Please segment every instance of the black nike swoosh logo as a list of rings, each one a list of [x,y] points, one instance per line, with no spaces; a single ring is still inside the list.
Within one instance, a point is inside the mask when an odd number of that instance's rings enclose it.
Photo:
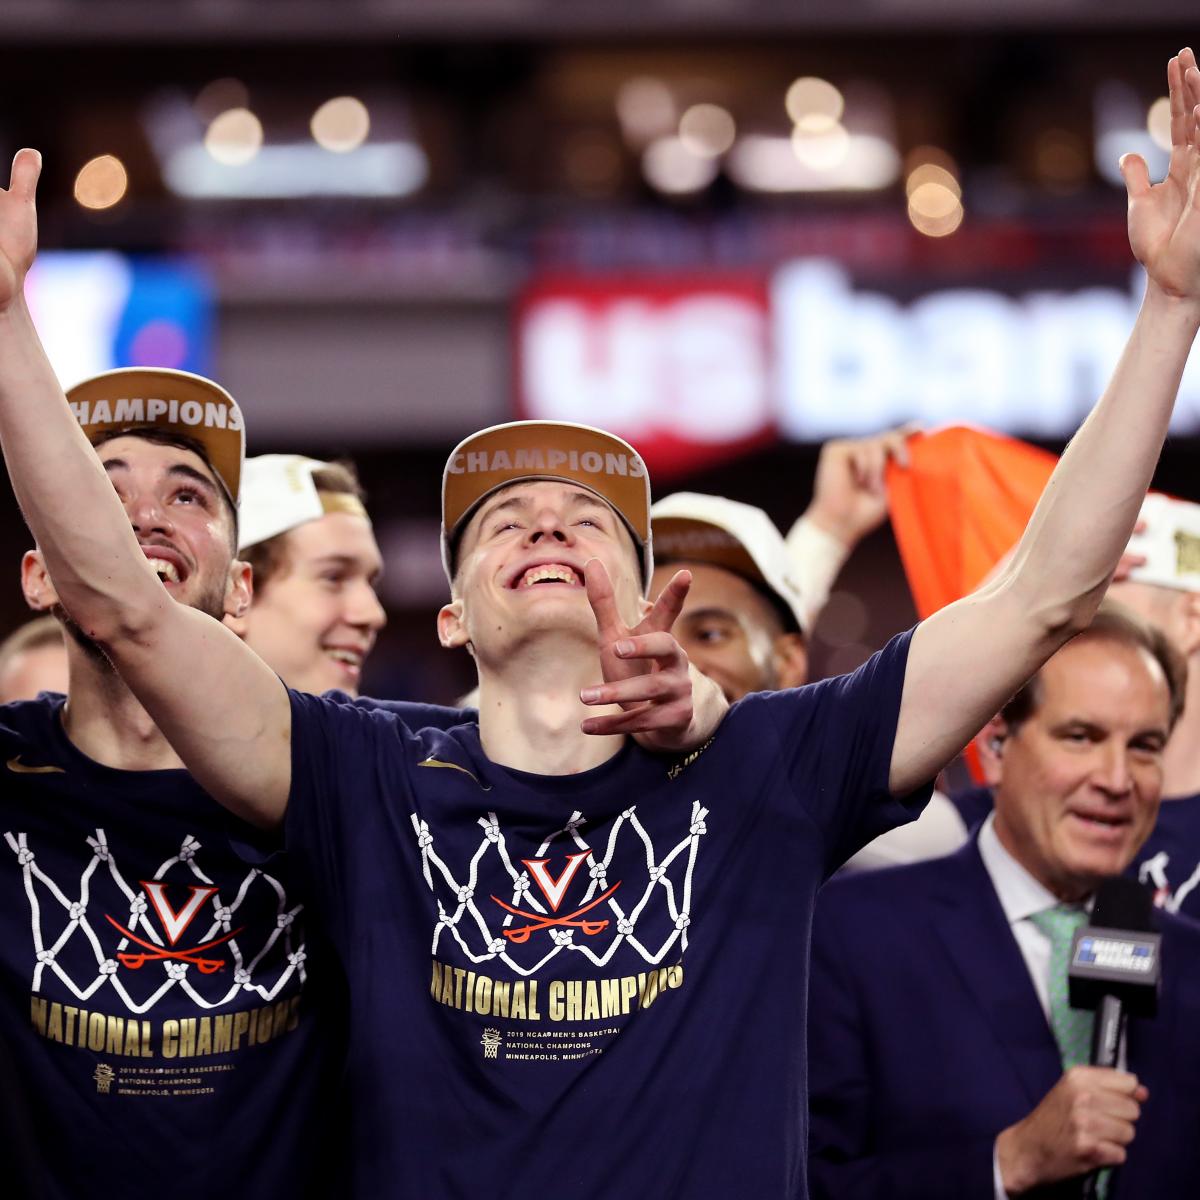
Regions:
[[[14,773],[25,774],[41,774],[66,773],[64,769],[54,766],[31,766],[20,762],[20,755],[7,761],[7,768]]]

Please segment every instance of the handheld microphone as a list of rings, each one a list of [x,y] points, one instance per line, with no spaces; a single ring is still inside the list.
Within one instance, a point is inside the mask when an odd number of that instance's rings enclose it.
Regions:
[[[1111,1068],[1116,1066],[1127,1015],[1152,1017],[1156,1014],[1161,971],[1161,935],[1154,930],[1152,897],[1149,890],[1132,878],[1113,877],[1100,884],[1089,924],[1078,930],[1074,937],[1068,974],[1069,1002],[1073,1008],[1095,1011],[1091,1065]],[[1095,1198],[1099,1171],[1091,1171],[1084,1183],[1084,1200]]]

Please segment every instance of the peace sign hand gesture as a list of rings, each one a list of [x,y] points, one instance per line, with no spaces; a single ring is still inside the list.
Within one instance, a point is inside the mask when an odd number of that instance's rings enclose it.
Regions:
[[[1200,71],[1192,49],[1184,49],[1168,63],[1172,148],[1167,176],[1158,184],[1151,185],[1145,159],[1130,153],[1120,161],[1128,197],[1128,230],[1132,252],[1144,266],[1151,281],[1168,295],[1192,299],[1200,298]]]
[[[41,157],[36,150],[21,149],[15,157],[12,165],[9,189],[0,189],[0,311],[4,311],[23,296],[24,278],[34,260],[37,244],[37,226],[35,200],[36,187],[41,168]]]
[[[711,737],[728,707],[717,685],[690,666],[687,656],[670,631],[681,611],[692,581],[689,571],[678,571],[663,590],[649,613],[634,627],[627,626],[618,612],[610,576],[599,559],[585,563],[585,580],[588,598],[597,620],[600,656],[605,684],[582,689],[581,700],[588,705],[620,704],[622,712],[584,719],[580,727],[587,734],[632,734],[644,748],[660,752],[684,752],[697,748]]]

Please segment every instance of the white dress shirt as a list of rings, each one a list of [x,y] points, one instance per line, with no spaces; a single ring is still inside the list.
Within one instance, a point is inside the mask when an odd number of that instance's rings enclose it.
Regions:
[[[1048,986],[1051,958],[1051,941],[1030,919],[1034,915],[1059,905],[1059,899],[1036,879],[1005,849],[994,829],[994,814],[989,814],[981,827],[978,839],[979,852],[1026,965],[1043,1011],[1049,1021],[1050,1010]]]

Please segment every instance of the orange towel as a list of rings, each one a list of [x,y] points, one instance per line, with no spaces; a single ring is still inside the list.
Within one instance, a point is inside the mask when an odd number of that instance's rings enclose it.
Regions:
[[[1019,539],[1057,461],[1057,456],[1020,441],[976,428],[957,426],[913,438],[909,443],[911,466],[905,470],[890,463],[887,478],[891,522],[918,614],[923,618],[975,589]]]
[[[889,463],[887,478],[889,506],[894,533],[918,614],[922,619],[974,590],[1019,540],[1058,459],[1054,455],[1014,439],[976,428],[955,426],[909,440],[911,466],[905,469]],[[977,783],[984,780],[974,745],[965,749],[966,762]]]

